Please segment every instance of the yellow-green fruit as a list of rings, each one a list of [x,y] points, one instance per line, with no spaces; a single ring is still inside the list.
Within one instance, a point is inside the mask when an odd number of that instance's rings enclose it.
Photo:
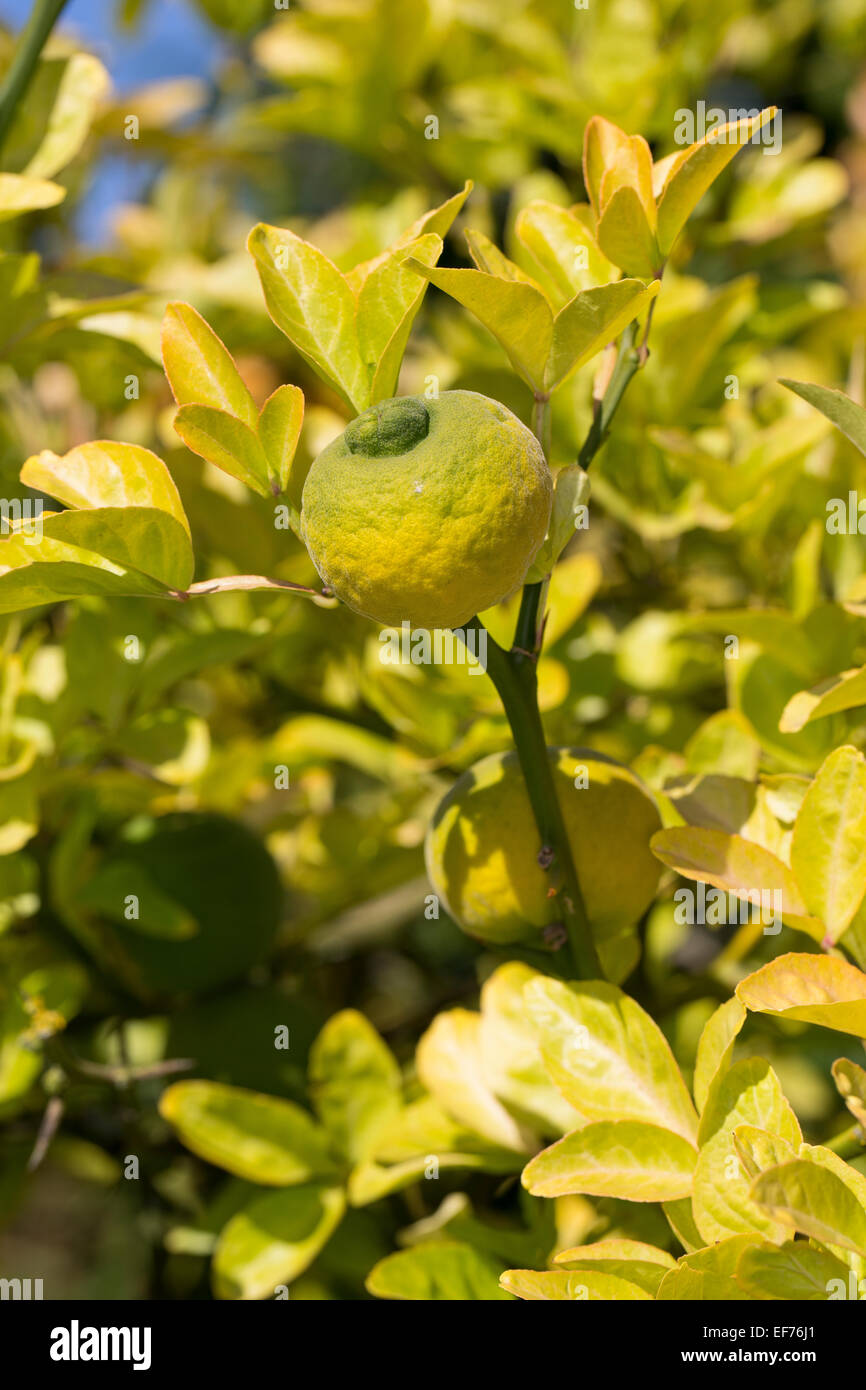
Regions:
[[[538,865],[539,838],[516,752],[486,756],[461,776],[436,810],[426,840],[426,865],[432,885],[452,917],[469,934],[495,943],[538,942],[538,931],[559,917],[555,898],[549,896],[550,876]],[[627,768],[588,750],[549,748],[548,753],[586,908],[604,964],[605,946],[636,924],[654,897],[662,867],[649,850],[649,839],[661,824],[657,808],[636,777]]]
[[[306,477],[302,498],[302,534],[321,579],[351,608],[387,626],[399,626],[405,621],[418,628],[457,628],[519,587],[547,531],[552,499],[552,479],[542,451],[533,434],[504,406],[475,392],[451,391],[431,400],[406,396],[383,401],[362,414],[319,454]]]

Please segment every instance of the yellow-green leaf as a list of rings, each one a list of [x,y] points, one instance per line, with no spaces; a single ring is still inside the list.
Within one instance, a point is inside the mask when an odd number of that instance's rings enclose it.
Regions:
[[[157,508],[174,517],[189,534],[189,527],[177,488],[164,462],[147,448],[106,440],[90,442],[77,446],[61,457],[48,450],[29,458],[22,467],[20,476],[25,485],[48,494],[70,508],[123,507],[135,506]]]
[[[810,689],[797,692],[786,704],[779,722],[779,730],[784,733],[796,733],[813,721],[866,704],[866,667],[858,667],[846,671],[822,681]]]
[[[840,959],[818,954],[789,953],[773,960],[740,982],[735,992],[748,1010],[807,1022],[866,1038],[866,974],[853,965]]]
[[[311,1096],[317,1114],[341,1152],[355,1163],[372,1152],[384,1124],[399,1112],[401,1088],[400,1070],[390,1050],[368,1020],[359,1011],[348,1009],[331,1016],[312,1046],[309,1061]]]
[[[602,255],[596,243],[590,224],[591,212],[586,205],[567,208],[542,200],[533,200],[518,213],[515,225],[516,234],[563,299],[568,300],[579,292],[610,281],[617,274],[607,258]]]
[[[640,197],[633,187],[625,185],[615,189],[603,208],[597,227],[597,237],[600,248],[609,261],[618,266],[627,274],[649,278],[660,275],[664,260]]]
[[[538,972],[519,962],[510,962],[499,967],[485,982],[481,995],[480,1045],[485,1076],[493,1092],[515,1116],[545,1135],[561,1135],[577,1127],[584,1120],[553,1085],[543,1065],[536,1033],[527,1014],[523,996],[524,987],[533,979],[540,977]]]
[[[794,825],[790,853],[791,867],[810,912],[825,923],[830,941],[837,942],[853,918],[866,892],[866,759],[857,748],[847,745],[836,749],[826,758],[805,795]]]
[[[223,1300],[253,1300],[273,1298],[279,1287],[291,1284],[313,1261],[341,1220],[345,1209],[345,1195],[341,1188],[311,1184],[256,1195],[231,1218],[220,1234],[213,1257],[212,1279],[215,1296]]]
[[[443,243],[439,236],[429,233],[381,257],[365,279],[358,294],[356,315],[359,352],[370,378],[367,405],[392,397],[396,392],[400,368],[411,328],[426,291],[426,282],[414,268],[418,263],[433,266],[441,254]]]
[[[866,1209],[851,1189],[834,1173],[806,1159],[796,1159],[759,1174],[752,1188],[753,1199],[768,1209],[776,1219],[816,1240],[866,1256]]]
[[[750,1181],[742,1167],[736,1147],[734,1131],[741,1125],[752,1125],[784,1140],[795,1149],[802,1140],[798,1122],[783,1094],[776,1074],[764,1058],[756,1057],[737,1062],[711,1086],[702,1116],[699,1137],[701,1148],[694,1177],[693,1208],[696,1225],[707,1244],[737,1234],[754,1233],[779,1244],[785,1238],[786,1230],[753,1201],[750,1194]]]
[[[675,1269],[668,1272],[658,1288],[657,1299],[661,1301],[713,1301],[746,1300],[749,1296],[736,1279],[736,1270],[744,1253],[758,1238],[751,1235],[737,1235],[723,1240],[707,1248],[696,1251],[681,1258]]]
[[[375,1265],[366,1280],[366,1289],[376,1297],[408,1301],[508,1301],[508,1295],[499,1286],[500,1265],[468,1244],[456,1241],[436,1240],[388,1256]]]
[[[634,1201],[670,1201],[690,1195],[696,1157],[696,1149],[680,1135],[651,1124],[625,1120],[591,1124],[566,1136],[532,1159],[523,1172],[522,1182],[533,1195],[551,1197],[575,1194],[605,1196]]]
[[[263,404],[258,421],[258,435],[266,457],[268,469],[272,482],[272,491],[289,494],[291,500],[299,511],[303,478],[294,479],[293,467],[304,416],[304,394],[297,386],[286,384],[277,388]]]
[[[554,1271],[510,1270],[501,1276],[501,1287],[519,1298],[528,1301],[644,1301],[651,1300],[651,1295],[637,1284],[613,1274],[594,1270]]]
[[[647,287],[637,280],[627,279],[580,293],[561,309],[554,319],[550,357],[544,375],[545,389],[552,390],[574,370],[588,361],[617,337],[624,327],[647,308],[658,292],[660,286],[657,280]]]
[[[792,872],[779,858],[761,846],[740,836],[702,827],[685,826],[660,830],[651,838],[651,848],[656,857],[685,878],[708,883],[752,904],[754,919],[768,921],[775,911],[774,904],[778,902],[784,922],[807,932],[818,940],[823,938],[823,924],[810,915]]]
[[[667,169],[665,182],[658,201],[658,241],[663,255],[667,256],[689,216],[710,186],[739,150],[768,122],[776,117],[776,107],[769,107],[754,117],[727,123],[709,132],[700,140],[679,153]]]
[[[544,295],[531,284],[503,279],[479,270],[430,268],[415,262],[415,268],[436,286],[455,299],[476,316],[501,344],[519,375],[535,390],[545,390],[545,371],[553,337],[553,313]]]
[[[258,436],[236,416],[206,405],[191,404],[182,406],[175,415],[174,428],[188,448],[262,496],[272,495],[269,479],[268,461]]]
[[[664,1035],[647,1013],[618,987],[602,982],[565,983],[552,979],[535,979],[525,988],[526,1005],[537,1027],[543,1059],[551,1077],[570,1103],[589,1119],[597,1121],[631,1119],[672,1130],[690,1142],[694,1139],[698,1121],[686,1088]]]
[[[780,383],[802,398],[828,418],[866,456],[866,408],[840,390],[811,383],[806,383],[780,378]]]
[[[828,1252],[814,1247],[804,1241],[788,1241],[778,1247],[767,1244],[749,1246],[742,1254],[736,1268],[736,1278],[749,1296],[761,1300],[827,1301],[829,1294],[828,1286],[833,1279],[841,1279],[847,1287],[848,1268]]]
[[[48,208],[56,205],[66,197],[66,189],[60,185],[51,181],[13,173],[0,172],[0,222],[7,220],[28,212]]]
[[[355,318],[355,298],[346,279],[324,253],[286,229],[259,224],[250,233],[248,247],[256,262],[268,310],[275,323],[317,373],[324,377],[351,407],[360,412],[368,406],[369,374],[360,356]]]
[[[239,1177],[266,1186],[290,1186],[333,1172],[326,1133],[311,1117],[295,1103],[242,1088],[201,1080],[177,1082],[162,1093],[159,1112],[176,1130],[182,1142],[197,1155]]]
[[[746,1010],[739,1000],[734,996],[718,1007],[703,1028],[698,1045],[693,1082],[693,1090],[699,1113],[704,1108],[710,1086],[716,1076],[724,1074],[730,1065],[735,1041],[746,1019]]]
[[[485,1072],[481,1038],[481,1015],[462,1009],[454,1009],[438,1015],[419,1041],[416,1053],[416,1065],[420,1080],[444,1109],[460,1123],[498,1146],[531,1153],[537,1146],[536,1137],[511,1116],[491,1089]]]
[[[137,571],[172,589],[186,590],[193,579],[194,559],[189,536],[185,528],[173,515],[153,507],[125,506],[121,507],[97,507],[79,511],[70,510],[43,518],[43,531],[46,538],[61,541],[102,555],[128,572]]]
[[[162,332],[162,353],[165,372],[178,406],[205,405],[237,417],[252,431],[257,429],[258,415],[254,401],[226,347],[199,313],[189,304],[174,301],[168,305],[163,319]]]
[[[610,1274],[636,1284],[654,1297],[666,1272],[676,1266],[676,1260],[667,1252],[647,1243],[625,1238],[606,1238],[590,1244],[569,1248],[555,1255],[555,1263],[571,1265],[574,1270],[587,1270]]]
[[[866,1069],[846,1058],[841,1058],[834,1062],[831,1071],[838,1091],[843,1098],[848,1109],[864,1132],[864,1142],[866,1142]]]

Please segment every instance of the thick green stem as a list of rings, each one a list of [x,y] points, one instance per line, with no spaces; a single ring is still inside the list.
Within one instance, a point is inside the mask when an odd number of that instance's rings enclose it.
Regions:
[[[0,87],[0,146],[1,150],[13,120],[19,103],[29,85],[45,43],[68,0],[36,0],[26,25],[19,36],[12,62]]]
[[[555,888],[577,973],[580,978],[601,978],[602,973],[571,852],[561,807],[558,799],[538,704],[535,662],[516,650],[507,652],[497,644],[476,617],[469,626],[484,634],[486,646],[486,669],[502,701],[513,735],[531,806],[540,836],[539,863],[551,874],[551,886]]]

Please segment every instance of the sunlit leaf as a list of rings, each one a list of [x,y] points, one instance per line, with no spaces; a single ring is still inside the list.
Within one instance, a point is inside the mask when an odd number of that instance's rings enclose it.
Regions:
[[[337,1147],[352,1161],[358,1161],[370,1153],[384,1124],[399,1111],[401,1080],[399,1068],[389,1049],[364,1015],[354,1010],[344,1010],[331,1017],[316,1039],[310,1054],[311,1095],[318,1117],[331,1134]]]
[[[333,1171],[326,1134],[306,1112],[292,1102],[240,1088],[207,1081],[178,1081],[162,1094],[159,1111],[175,1129],[184,1144],[201,1157],[248,1181],[279,1187],[303,1183],[314,1177],[327,1175]]]
[[[532,1159],[524,1170],[522,1181],[533,1195],[551,1197],[574,1193],[613,1197],[634,1201],[670,1201],[689,1196],[697,1152],[682,1136],[650,1124],[625,1120],[591,1124],[568,1135]]]
[[[165,371],[178,405],[204,405],[235,416],[254,432],[257,428],[258,414],[252,396],[244,383],[228,350],[203,318],[192,306],[181,302],[172,302],[166,309],[162,327],[162,352]]]
[[[214,1293],[218,1299],[251,1300],[273,1298],[280,1286],[291,1284],[313,1261],[341,1220],[345,1209],[345,1197],[342,1188],[311,1184],[254,1196],[223,1228],[214,1253],[212,1274]]]
[[[846,745],[831,752],[818,771],[803,800],[794,826],[790,851],[791,868],[811,913],[824,922],[830,941],[837,942],[853,918],[866,891],[866,760],[856,748]]]
[[[866,1038],[866,973],[846,961],[825,955],[789,953],[769,962],[739,983],[735,992],[747,1009],[784,1018],[796,1019]]]

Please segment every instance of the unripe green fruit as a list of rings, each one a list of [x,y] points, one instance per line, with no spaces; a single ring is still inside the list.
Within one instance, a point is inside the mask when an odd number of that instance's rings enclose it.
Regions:
[[[452,391],[428,401],[416,396],[381,401],[356,419],[318,455],[308,474],[302,496],[302,534],[320,576],[349,607],[385,625],[398,626],[405,621],[418,628],[457,628],[519,587],[547,531],[552,498],[552,479],[542,451],[533,434],[503,405],[474,392]]]
[[[561,915],[556,898],[549,895],[551,877],[538,863],[539,837],[516,752],[493,754],[481,760],[459,778],[435,812],[426,840],[426,864],[431,884],[453,918],[470,935],[499,944],[520,943],[539,946],[539,932]],[[662,826],[654,801],[629,769],[588,750],[548,748],[556,788],[586,909],[603,964],[613,941],[635,925],[653,900],[662,868],[649,849],[650,836]],[[586,770],[587,786],[574,785],[582,770]]]

